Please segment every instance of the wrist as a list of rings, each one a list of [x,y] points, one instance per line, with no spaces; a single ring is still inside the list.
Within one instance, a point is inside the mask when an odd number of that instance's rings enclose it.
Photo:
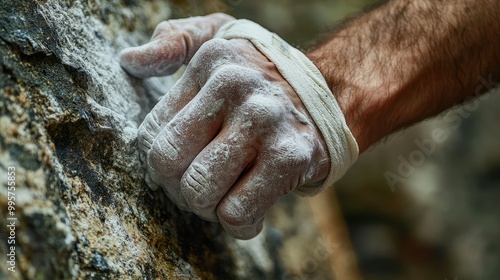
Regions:
[[[321,48],[307,54],[308,58],[312,61],[323,75],[338,104],[344,115],[347,124],[358,144],[360,154],[385,135],[382,128],[375,122],[388,118],[382,115],[388,111],[382,108],[384,103],[381,97],[380,89],[369,89],[365,86],[357,84],[354,79],[346,77],[343,64],[334,60],[330,54],[326,60],[324,55],[333,51],[324,52]],[[386,129],[388,134],[391,129],[388,123]]]
[[[477,87],[477,77],[491,77],[496,80],[500,75],[498,48],[498,32],[491,32],[490,39],[484,40],[486,34],[480,30],[498,29],[498,16],[494,13],[484,13],[483,11],[498,10],[500,6],[496,0],[469,1],[462,0],[456,5],[447,2],[423,1],[392,1],[356,19],[337,33],[327,42],[307,55],[324,76],[339,105],[345,116],[347,124],[357,141],[361,153],[369,147],[392,132],[432,116],[454,105],[462,102],[471,95],[477,95],[486,91],[486,87]]]

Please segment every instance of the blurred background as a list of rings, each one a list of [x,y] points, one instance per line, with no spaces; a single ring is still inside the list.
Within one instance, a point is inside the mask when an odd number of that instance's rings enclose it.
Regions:
[[[500,279],[500,109],[500,96],[497,90],[461,107],[453,108],[430,120],[395,134],[370,149],[335,187],[340,205],[364,279],[434,279],[438,280]],[[201,15],[213,12],[226,12],[238,18],[248,18],[277,33],[293,45],[303,49],[309,48],[320,35],[326,32],[347,16],[359,13],[368,6],[374,4],[374,0],[311,0],[307,1],[291,0],[214,0],[210,1],[172,0],[172,18]],[[436,142],[438,133],[442,137]],[[489,77],[484,77],[483,84]]]

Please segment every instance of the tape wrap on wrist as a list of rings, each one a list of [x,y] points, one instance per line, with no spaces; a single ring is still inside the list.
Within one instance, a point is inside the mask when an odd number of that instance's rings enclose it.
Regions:
[[[346,123],[345,118],[333,94],[330,90],[323,76],[313,63],[300,51],[292,47],[277,35],[272,33],[256,23],[246,20],[234,20],[221,27],[214,38],[233,39],[247,39],[274,64],[282,75],[297,93],[322,135],[327,145],[331,163],[329,174],[321,187],[305,190],[297,189],[300,194],[314,194],[327,187],[331,186],[335,181],[339,180],[357,159],[359,152],[357,143]]]

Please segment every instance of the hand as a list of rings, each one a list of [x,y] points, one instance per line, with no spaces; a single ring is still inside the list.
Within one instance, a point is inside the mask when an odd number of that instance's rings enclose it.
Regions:
[[[240,39],[213,39],[203,44],[192,58],[184,74],[170,92],[165,95],[148,115],[139,129],[139,145],[145,159],[147,168],[146,180],[152,188],[162,187],[170,200],[184,210],[193,212],[207,221],[219,221],[229,234],[239,239],[249,239],[261,232],[264,215],[281,197],[299,188],[305,191],[318,187],[328,174],[330,165],[327,148],[320,133],[295,92],[278,71],[275,66],[248,41]],[[169,73],[182,62],[188,62],[192,47],[183,48],[185,42],[202,42],[198,39],[186,38],[186,32],[181,36],[170,28],[158,28],[153,37],[156,42],[123,52],[122,62],[127,70],[141,77]],[[159,24],[166,27],[173,24]],[[188,31],[192,27],[184,26]]]
[[[188,63],[203,43],[213,38],[218,29],[227,22],[234,20],[234,18],[226,14],[220,13],[216,13],[202,17],[193,17],[185,19],[180,19],[164,21],[157,25],[154,31],[150,42],[142,46],[127,48],[120,53],[120,61],[121,65],[126,71],[135,76],[141,78],[145,78],[153,76],[163,76],[172,74],[179,69],[181,65]]]

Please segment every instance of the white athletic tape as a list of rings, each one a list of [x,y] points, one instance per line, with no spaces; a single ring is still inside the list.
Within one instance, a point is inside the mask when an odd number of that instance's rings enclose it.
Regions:
[[[328,177],[320,188],[313,191],[315,193],[332,185],[335,181],[339,180],[357,159],[359,152],[357,143],[347,125],[343,114],[335,98],[319,70],[302,52],[292,47],[277,35],[272,33],[256,23],[246,20],[236,20],[228,23],[221,27],[214,38],[233,39],[247,39],[272,62],[276,65],[281,74],[294,89],[321,132],[327,145],[331,162],[331,167]],[[306,194],[311,194],[311,190],[307,190]]]

